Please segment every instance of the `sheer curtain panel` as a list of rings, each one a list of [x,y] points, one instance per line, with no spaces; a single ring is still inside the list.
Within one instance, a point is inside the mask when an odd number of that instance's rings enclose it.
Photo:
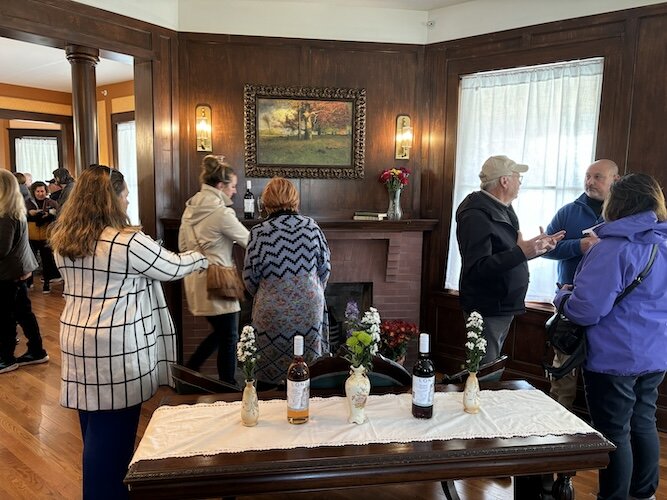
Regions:
[[[129,196],[128,216],[133,224],[140,224],[139,213],[138,179],[137,172],[136,147],[136,142],[135,121],[123,122],[117,124],[118,156],[118,170],[124,175],[127,186],[128,186]]]
[[[56,137],[25,137],[15,139],[16,163],[16,171],[23,173],[30,173],[34,181],[48,181],[53,177],[52,172],[59,167],[58,158],[58,143]]]

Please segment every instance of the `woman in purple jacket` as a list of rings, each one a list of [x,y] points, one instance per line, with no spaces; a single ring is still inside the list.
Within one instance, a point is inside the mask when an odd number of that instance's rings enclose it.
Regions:
[[[664,195],[657,181],[646,174],[628,174],[613,185],[603,208],[604,224],[595,229],[601,242],[589,250],[581,262],[572,286],[565,286],[557,293],[554,303],[558,307],[566,295],[570,295],[565,307],[565,315],[576,323],[589,326],[587,330],[588,356],[584,364],[584,387],[593,425],[616,445],[617,449],[611,453],[609,466],[599,473],[599,499],[654,499],[659,477],[659,441],[655,418],[658,389],[667,368],[667,234],[667,212]],[[635,289],[615,306],[614,301],[647,265],[654,244],[658,245],[655,260],[649,274]]]

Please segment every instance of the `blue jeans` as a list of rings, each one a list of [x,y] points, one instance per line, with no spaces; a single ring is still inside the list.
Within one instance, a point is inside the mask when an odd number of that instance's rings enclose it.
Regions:
[[[657,491],[659,476],[659,438],[656,426],[656,403],[658,395],[658,387],[664,378],[665,372],[651,373],[639,376],[618,376],[593,372],[584,370],[583,375],[585,392],[593,426],[616,446],[616,450],[610,453],[610,461],[607,468],[599,471],[599,489],[598,500],[626,500],[629,495],[638,498],[649,498]]]

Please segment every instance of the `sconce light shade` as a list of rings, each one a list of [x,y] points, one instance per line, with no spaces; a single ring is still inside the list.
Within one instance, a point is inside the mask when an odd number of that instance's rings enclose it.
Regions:
[[[411,118],[407,115],[398,115],[396,123],[395,159],[409,159],[409,153],[413,143],[413,129],[411,125]]]
[[[198,105],[196,108],[196,131],[197,151],[202,152],[212,152],[212,132],[211,107],[207,105]]]

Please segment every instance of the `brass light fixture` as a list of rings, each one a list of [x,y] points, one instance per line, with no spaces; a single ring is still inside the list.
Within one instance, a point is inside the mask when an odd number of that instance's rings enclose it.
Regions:
[[[197,151],[202,152],[212,152],[212,132],[211,107],[207,105],[198,105],[196,108],[196,129]]]
[[[409,159],[409,155],[413,140],[413,129],[411,125],[411,120],[409,115],[398,115],[396,123],[395,159]]]

